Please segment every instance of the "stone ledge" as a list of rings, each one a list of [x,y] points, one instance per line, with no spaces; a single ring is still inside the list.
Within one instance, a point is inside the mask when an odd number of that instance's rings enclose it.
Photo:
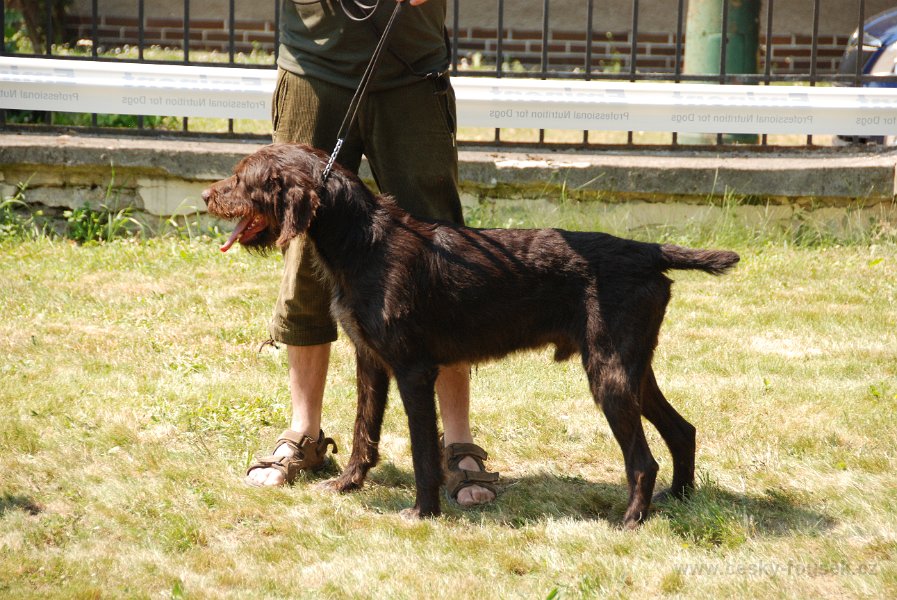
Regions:
[[[897,191],[897,150],[834,149],[726,152],[682,150],[668,151],[533,152],[486,148],[460,151],[460,176],[464,193],[469,197],[520,198],[558,198],[561,194],[580,199],[598,199],[608,202],[631,201],[705,203],[711,198],[732,194],[756,203],[845,207],[893,205]],[[201,209],[200,191],[209,183],[229,175],[237,161],[261,146],[256,143],[0,133],[0,190],[6,197],[18,183],[28,181],[27,201],[52,206],[77,206],[104,201],[111,181],[118,201],[155,215],[183,214]],[[364,166],[362,176],[371,176]]]

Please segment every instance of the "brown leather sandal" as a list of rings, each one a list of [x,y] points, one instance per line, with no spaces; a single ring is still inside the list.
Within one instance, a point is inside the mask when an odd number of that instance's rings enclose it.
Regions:
[[[443,454],[443,468],[445,476],[445,482],[446,492],[449,498],[456,501],[458,492],[464,488],[476,485],[485,488],[497,496],[496,482],[499,478],[499,472],[487,472],[483,463],[488,457],[487,452],[477,445],[472,443],[453,443],[444,447]],[[472,457],[479,467],[480,471],[471,471],[460,468],[458,463],[466,457]]]
[[[326,437],[321,430],[317,440],[288,429],[284,431],[276,441],[271,455],[259,458],[247,469],[245,481],[249,484],[258,487],[265,487],[248,477],[250,472],[257,469],[272,468],[279,470],[284,476],[286,484],[292,484],[300,471],[317,471],[324,467],[328,447],[332,446],[333,455],[339,452],[337,446],[332,438]],[[277,456],[272,453],[283,444],[287,445],[291,452],[289,456]]]

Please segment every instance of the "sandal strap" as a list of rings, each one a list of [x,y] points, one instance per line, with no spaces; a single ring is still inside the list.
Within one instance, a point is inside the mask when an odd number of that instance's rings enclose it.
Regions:
[[[451,499],[455,500],[460,490],[475,485],[490,490],[493,494],[497,494],[496,484],[499,479],[499,473],[495,472],[479,471],[470,471],[461,469],[457,469],[446,474],[447,491]]]
[[[254,464],[250,468],[250,470],[260,468],[266,468],[279,467],[288,468],[288,463],[296,459],[286,456],[279,456],[271,455],[269,456],[261,457],[257,458]]]
[[[293,430],[288,429],[283,431],[275,443],[275,449],[282,444],[286,444],[295,453],[302,454],[305,447],[312,445],[316,446],[317,454],[323,454],[327,452],[328,447],[332,448],[332,454],[338,454],[338,448],[334,440],[329,437],[325,437],[323,430],[320,430],[318,439],[316,440],[306,435],[300,434]]]
[[[292,481],[299,470],[299,462],[295,457],[289,456],[279,456],[271,455],[258,458],[249,466],[246,472],[247,477],[253,470],[259,469],[270,468],[277,469],[283,473],[285,480]]]
[[[464,478],[460,483],[494,483],[498,481],[499,477],[499,473],[495,472],[481,471],[472,471],[461,469],[457,471],[464,474]]]
[[[496,485],[500,476],[498,472],[490,472],[486,470],[484,462],[488,457],[488,453],[481,447],[472,443],[459,443],[445,445],[443,459],[444,464],[447,492],[452,499],[456,499],[459,491],[464,488],[475,485],[485,488],[497,494]],[[458,467],[459,462],[468,457],[472,458],[480,468],[477,472]]]
[[[449,444],[445,446],[446,458],[447,461],[457,461],[467,457],[471,457],[478,461],[485,461],[488,457],[488,453],[481,447],[473,443],[463,443],[462,442]]]
[[[253,470],[264,468],[275,468],[282,472],[287,483],[292,483],[296,476],[301,470],[308,469],[316,470],[322,466],[328,449],[332,449],[335,455],[338,451],[337,445],[333,439],[325,436],[321,429],[317,440],[305,435],[300,434],[288,429],[283,431],[275,442],[274,449],[286,444],[290,451],[290,455],[282,456],[272,454],[258,458],[249,467],[246,472],[247,476]]]

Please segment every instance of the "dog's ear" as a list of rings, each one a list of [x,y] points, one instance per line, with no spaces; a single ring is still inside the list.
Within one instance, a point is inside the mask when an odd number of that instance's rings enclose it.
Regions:
[[[291,240],[307,231],[313,219],[320,204],[319,197],[314,189],[297,181],[285,181],[282,190],[282,211],[280,235],[276,243],[278,247],[285,248]]]

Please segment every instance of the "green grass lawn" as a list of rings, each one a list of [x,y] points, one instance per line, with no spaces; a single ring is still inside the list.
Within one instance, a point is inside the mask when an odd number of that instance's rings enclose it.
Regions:
[[[0,238],[0,596],[6,598],[256,598],[317,597],[338,598],[582,598],[601,597],[894,598],[897,592],[897,247],[893,233],[850,240],[811,238],[740,229],[729,223],[709,232],[685,229],[635,233],[640,237],[730,247],[742,253],[742,263],[726,278],[679,272],[655,360],[655,372],[669,400],[698,428],[698,488],[691,502],[665,504],[635,533],[619,528],[627,497],[621,452],[589,396],[578,361],[552,364],[550,350],[521,354],[474,369],[472,415],[477,437],[504,479],[497,503],[467,512],[446,503],[442,518],[408,523],[397,514],[414,499],[407,426],[394,393],[383,425],[382,460],[363,491],[344,497],[320,490],[313,476],[282,490],[258,490],[242,484],[243,471],[254,453],[263,452],[286,424],[288,398],[284,351],[258,351],[278,286],[281,261],[236,251],[221,255],[212,239],[157,238],[82,245],[44,235]],[[354,412],[354,368],[350,343],[343,337],[336,343],[326,397],[323,428],[340,443],[339,465],[346,461]],[[601,227],[583,206],[569,205],[551,214],[521,217],[517,209],[472,210],[473,222]],[[671,461],[658,435],[649,426],[649,441],[661,466],[659,487],[670,482]]]

